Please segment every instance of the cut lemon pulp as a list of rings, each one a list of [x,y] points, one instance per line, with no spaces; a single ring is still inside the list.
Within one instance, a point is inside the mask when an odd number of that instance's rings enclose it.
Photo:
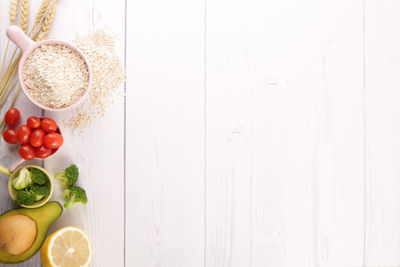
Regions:
[[[84,267],[89,266],[92,256],[92,247],[88,237],[81,229],[73,227],[67,227],[59,230],[47,238],[41,250],[41,260],[44,267]]]

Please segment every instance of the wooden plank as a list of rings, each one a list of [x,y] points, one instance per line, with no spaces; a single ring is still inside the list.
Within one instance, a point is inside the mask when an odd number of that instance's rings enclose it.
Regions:
[[[243,1],[214,0],[207,2],[206,68],[207,84],[207,145],[206,150],[207,162],[207,195],[206,266],[297,266],[361,266],[363,262],[364,199],[363,84],[362,1],[323,1],[303,0],[263,1],[259,0]]]
[[[204,266],[204,95],[204,0],[150,0],[148,1],[129,1],[127,8],[127,62],[128,78],[126,103],[126,193],[127,215],[126,266],[138,267],[145,266],[192,266]]]
[[[0,135],[0,164],[9,167],[19,158],[18,152],[19,146],[6,144]],[[8,40],[5,34],[5,30],[9,23],[9,1],[0,1],[0,27],[1,31],[0,38],[0,54],[2,58],[7,41]],[[28,117],[34,115],[41,115],[41,110],[30,103],[30,102],[21,92],[21,94],[15,105],[20,111],[21,115],[21,125],[25,123]],[[0,174],[0,214],[10,209],[15,207],[10,197],[9,196],[7,187],[8,179],[4,174]],[[37,254],[34,258],[18,266],[31,267],[40,266],[40,261]],[[35,12],[40,4],[36,1],[31,3],[30,11]],[[9,45],[8,54],[9,58],[15,49],[15,45],[11,43]],[[40,160],[35,160],[26,164],[35,164],[42,165],[44,161]],[[0,116],[3,117],[8,108],[10,101],[6,108],[0,111]],[[30,22],[34,19],[31,17]]]
[[[315,187],[318,191],[318,196],[314,199],[316,212],[314,222],[315,227],[314,231],[318,237],[314,242],[316,260],[320,266],[363,266],[364,262],[365,222],[365,159],[364,118],[364,65],[363,42],[363,12],[364,4],[362,0],[349,2],[344,1],[314,1],[313,16],[315,28],[315,49],[319,50],[322,63],[321,67],[324,92],[323,99],[317,100],[317,106],[323,107],[323,112],[316,110],[314,116],[319,117],[321,113],[325,113],[323,120],[319,120],[317,146],[314,162]]]
[[[399,72],[400,66],[400,28],[396,25],[400,24],[400,2],[387,0],[380,1],[366,0],[366,22],[366,104],[367,170],[367,196],[366,201],[367,205],[366,250],[366,266],[400,266],[400,256],[398,252],[400,248],[400,204],[399,200],[400,188],[400,171],[399,167],[400,155],[400,126],[399,122],[400,80]]]
[[[76,163],[80,170],[80,177],[79,184],[87,190],[89,203],[85,206],[76,206],[70,211],[66,211],[51,229],[53,230],[70,225],[80,227],[88,233],[93,243],[94,254],[92,266],[124,266],[124,126],[124,108],[123,99],[117,95],[115,99],[116,103],[110,107],[105,116],[101,117],[80,135],[78,130],[74,133],[69,129],[64,129],[65,144],[62,150],[53,157],[46,160],[45,166],[51,173],[55,173],[72,163]],[[74,0],[72,1],[59,1],[55,20],[50,36],[59,38],[68,41],[74,39],[76,33],[86,33],[90,30],[106,26],[119,37],[117,49],[122,59],[124,58],[125,16],[125,0],[114,1],[90,0],[82,1]],[[50,117],[56,118],[59,123],[70,117],[69,113],[48,113]],[[56,195],[61,202],[61,188],[57,187]]]

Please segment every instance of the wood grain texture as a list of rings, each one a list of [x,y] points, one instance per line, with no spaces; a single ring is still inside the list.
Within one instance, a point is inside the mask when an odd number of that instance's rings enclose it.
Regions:
[[[319,108],[314,111],[314,115],[317,119],[318,132],[316,136],[314,167],[314,187],[317,191],[314,201],[314,232],[317,236],[314,247],[316,266],[363,266],[364,262],[365,222],[365,168],[364,111],[364,59],[363,12],[364,4],[361,0],[352,2],[344,1],[319,1],[313,2],[312,16],[313,22],[313,50],[318,53],[322,64],[318,66],[318,56],[315,61],[319,69],[322,93],[315,94],[324,98],[316,98],[316,104]]]
[[[207,22],[207,63],[206,68],[207,84],[207,145],[206,266],[363,266],[364,197],[363,88],[363,5],[362,1],[297,1],[293,0],[277,1],[239,1],[216,0],[207,2],[206,18]]]
[[[129,1],[127,8],[127,62],[128,78],[126,100],[126,219],[126,266],[139,267],[145,266],[196,267],[204,266],[204,110],[204,2],[200,0],[150,0],[148,1]]]
[[[87,206],[78,206],[70,211],[66,211],[51,229],[56,229],[69,225],[80,227],[86,231],[93,242],[94,255],[92,266],[124,266],[124,139],[124,111],[123,98],[118,94],[115,98],[115,104],[110,107],[105,116],[100,118],[87,128],[82,135],[65,128],[65,144],[61,152],[45,161],[45,167],[53,174],[75,162],[80,168],[80,176],[79,185],[87,189],[88,201]],[[70,40],[75,38],[76,33],[86,33],[91,30],[101,28],[105,25],[119,37],[117,49],[120,57],[124,59],[125,13],[125,1],[83,1],[75,0],[73,1],[59,1],[55,20],[50,36]],[[61,122],[70,117],[68,113],[47,114]],[[61,188],[58,188],[58,196],[61,196]]]
[[[351,267],[400,267],[400,207],[399,196],[400,124],[398,120],[400,95],[399,85],[400,3],[392,0],[270,0],[151,0],[145,1],[69,0],[58,2],[57,14],[49,36],[69,40],[89,29],[107,26],[119,37],[117,48],[127,67],[126,98],[120,97],[103,118],[95,123],[82,135],[65,130],[65,146],[58,154],[42,163],[53,174],[73,162],[80,164],[81,176],[80,184],[88,190],[89,204],[64,213],[51,231],[67,225],[82,227],[92,238],[95,254],[92,266],[167,267]],[[17,157],[17,149],[0,141],[0,164],[10,165]],[[13,207],[7,193],[5,176],[0,176],[0,213]],[[43,114],[22,96],[16,105],[25,116]],[[0,1],[0,29],[8,23],[8,0]],[[18,266],[29,267],[41,266],[37,256]],[[64,113],[48,114],[60,122],[69,116]],[[6,35],[0,34],[0,52],[5,48]],[[61,188],[56,187],[54,200],[60,200]],[[32,0],[31,9],[35,11],[41,1]]]
[[[79,185],[87,189],[89,203],[85,207],[77,205],[70,211],[64,211],[63,216],[51,227],[50,232],[65,226],[75,226],[80,227],[88,233],[93,243],[94,255],[92,266],[124,266],[124,140],[124,99],[120,96],[115,99],[115,104],[111,106],[105,117],[100,119],[92,125],[81,135],[68,129],[63,129],[65,141],[63,148],[55,155],[47,160],[44,165],[52,173],[58,172],[73,162],[79,166],[80,172]],[[49,37],[70,41],[74,39],[77,33],[84,34],[93,29],[106,26],[118,36],[117,48],[121,58],[124,58],[125,16],[125,1],[73,1],[58,1],[55,19]],[[35,108],[22,97],[17,106],[26,117],[33,114],[41,115],[41,111]],[[2,212],[11,207],[6,188],[2,186],[0,190],[1,200],[0,204]],[[54,118],[61,124],[63,120],[69,117],[69,113],[46,113],[45,115]],[[35,257],[19,266],[41,266],[38,254]],[[1,140],[1,150],[8,154],[4,157],[1,152],[2,163],[8,164],[12,160],[8,151],[3,150],[4,145]],[[62,190],[61,186],[56,186],[53,200],[63,202],[61,196]],[[8,5],[8,1],[1,1],[1,12]],[[32,1],[33,10],[39,5],[41,1]],[[1,38],[5,37],[2,33]]]
[[[9,167],[19,158],[18,152],[19,146],[6,144],[1,136],[0,138],[0,164]],[[8,13],[9,7],[9,1],[0,1],[0,27],[1,31],[0,38],[0,54],[2,58],[7,41],[7,38],[5,34],[5,29],[9,24],[9,17]],[[32,105],[28,99],[22,94],[21,95],[15,105],[20,111],[21,115],[21,124],[25,122],[28,117],[34,115],[41,116],[41,110]],[[0,214],[12,208],[16,207],[9,196],[7,187],[8,177],[0,173]],[[33,267],[40,266],[40,261],[38,255],[35,255],[32,259],[22,264],[18,264],[18,266],[25,267]],[[10,43],[9,48],[9,58],[16,47],[11,43]],[[43,160],[33,160],[32,164],[43,165]],[[31,10],[36,10],[40,4],[36,3],[32,3]],[[1,110],[0,116],[3,117],[6,110]],[[33,18],[30,18],[30,23],[32,23]],[[0,266],[3,266],[1,262]]]
[[[385,1],[366,0],[366,7],[366,96],[367,178],[367,215],[366,266],[400,266],[400,216],[400,204],[399,200],[400,190],[400,171],[399,167],[400,157],[400,125],[399,120],[400,108],[399,104],[400,98],[400,77],[399,73],[400,67],[400,31],[399,22],[400,2],[384,0]]]

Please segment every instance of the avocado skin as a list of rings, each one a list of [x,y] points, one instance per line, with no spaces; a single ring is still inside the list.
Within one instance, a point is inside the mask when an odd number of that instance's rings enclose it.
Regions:
[[[0,221],[8,217],[8,216],[21,214],[29,217],[36,222],[37,231],[37,235],[35,240],[32,246],[28,250],[23,253],[19,255],[11,255],[6,252],[1,246],[0,249],[0,263],[19,263],[27,260],[33,256],[41,247],[46,237],[48,231],[50,227],[55,220],[59,218],[63,211],[61,204],[57,202],[50,202],[39,208],[29,209],[25,208],[21,208],[10,210],[1,215],[0,216]]]

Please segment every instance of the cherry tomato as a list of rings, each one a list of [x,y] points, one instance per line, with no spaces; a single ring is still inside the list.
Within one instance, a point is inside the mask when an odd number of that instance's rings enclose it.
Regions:
[[[44,118],[41,123],[41,126],[44,131],[49,132],[55,132],[57,129],[58,128],[56,123],[53,119],[49,118]]]
[[[32,116],[28,118],[27,123],[27,124],[30,128],[35,129],[40,128],[41,124],[41,122],[39,118],[34,116]]]
[[[21,146],[18,152],[21,157],[26,160],[33,160],[35,157],[35,150],[30,144],[26,144]]]
[[[11,109],[7,111],[4,118],[5,124],[11,127],[14,127],[18,125],[20,118],[20,114],[19,110],[15,108],[11,108]]]
[[[48,133],[44,138],[44,142],[46,146],[46,147],[54,149],[56,149],[62,146],[63,142],[63,138],[60,134],[52,132],[53,133]]]
[[[23,125],[19,127],[17,131],[17,139],[20,144],[25,144],[29,143],[32,131],[30,127],[26,125]]]
[[[46,158],[51,155],[53,151],[52,149],[47,147],[44,145],[40,146],[42,147],[36,149],[35,151],[36,157],[41,158]]]
[[[35,129],[32,133],[30,139],[30,143],[33,147],[37,148],[42,146],[44,142],[44,139],[45,133],[43,129]]]
[[[17,139],[17,131],[14,129],[9,129],[5,131],[4,130],[3,137],[4,139],[7,143],[12,144],[16,144],[18,142]]]

